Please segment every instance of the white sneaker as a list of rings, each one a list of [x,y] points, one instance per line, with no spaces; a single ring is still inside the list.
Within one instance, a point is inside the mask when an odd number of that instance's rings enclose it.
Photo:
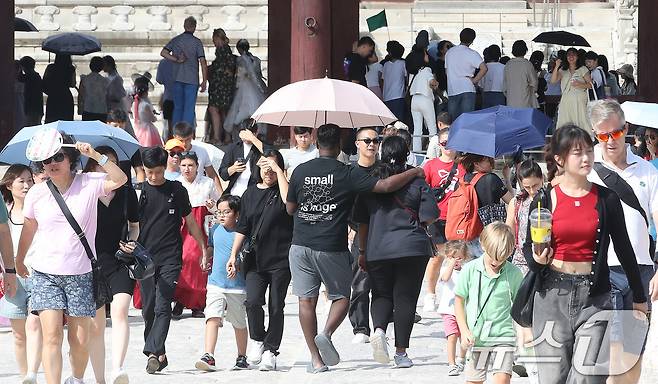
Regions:
[[[249,364],[253,365],[257,365],[261,362],[264,350],[263,342],[256,341],[251,339],[247,354],[247,360]]]
[[[70,377],[69,377],[65,380],[64,384],[84,384],[84,380],[83,379],[79,379],[72,376]]]
[[[370,342],[370,340],[369,336],[363,333],[356,333],[353,338],[352,340],[352,344],[365,344]]]
[[[36,384],[37,382],[37,378],[36,373],[30,372],[31,373],[27,373],[25,377],[22,379],[21,383],[24,384]]]
[[[436,295],[434,294],[426,294],[424,297],[423,302],[424,300],[423,311],[425,313],[432,313],[436,311]]]
[[[267,350],[266,349],[262,355],[261,361],[258,367],[259,371],[271,371],[276,370],[276,355],[274,355],[271,351]]]
[[[383,364],[388,364],[390,361],[387,342],[385,333],[381,332],[377,332],[370,338],[370,342],[372,349],[373,355],[373,359],[377,362]]]
[[[122,369],[113,372],[112,376],[112,380],[111,383],[114,384],[129,384],[129,379],[128,375],[126,371]]]

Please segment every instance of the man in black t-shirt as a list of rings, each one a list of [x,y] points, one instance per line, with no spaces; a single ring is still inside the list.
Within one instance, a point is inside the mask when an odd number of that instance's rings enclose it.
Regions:
[[[331,341],[331,336],[347,315],[352,277],[351,258],[347,245],[348,218],[356,195],[364,192],[387,193],[400,189],[416,177],[424,177],[423,169],[414,169],[380,180],[369,175],[359,167],[347,166],[335,159],[340,151],[340,128],[332,123],[319,127],[317,140],[320,157],[298,166],[291,177],[286,205],[287,212],[294,217],[293,238],[289,256],[290,266],[293,279],[293,292],[299,299],[299,317],[304,336],[312,358],[309,371],[315,373],[327,371],[327,366],[337,365],[340,358]],[[331,309],[323,331],[317,335],[316,307],[321,282],[326,286],[328,299],[332,300]]]
[[[358,264],[359,249],[358,234],[357,232],[352,243],[351,252],[353,258],[352,269],[353,276],[351,286],[352,291],[351,293],[349,309],[349,318],[353,329],[354,337],[352,341],[353,344],[366,343],[369,341],[370,331],[370,311],[369,313],[370,299],[369,295],[371,288],[367,272],[362,270]],[[360,168],[369,174],[371,174],[377,162],[377,156],[380,145],[380,139],[376,130],[371,127],[366,127],[358,130],[356,136],[356,143],[359,157],[356,166]],[[355,223],[350,225],[356,233],[359,225]]]
[[[171,306],[177,282],[182,266],[182,239],[180,228],[184,217],[187,229],[203,252],[203,257],[207,257],[207,250],[203,235],[191,212],[191,207],[187,191],[180,182],[165,180],[164,175],[168,153],[159,147],[145,149],[142,156],[147,180],[142,184],[139,205],[139,224],[140,230],[138,242],[146,248],[152,256],[155,266],[155,276],[140,281],[140,290],[142,301],[142,313],[145,323],[145,330],[144,334],[145,344],[143,352],[148,358],[146,371],[150,374],[160,371],[168,365],[165,348],[165,343],[171,319]],[[121,246],[123,251],[131,252],[133,247],[129,244]]]
[[[347,54],[344,59],[344,63],[346,80],[365,86],[367,86],[366,78],[365,76],[367,71],[368,59],[373,53],[375,46],[373,39],[368,36],[360,37],[355,51]]]

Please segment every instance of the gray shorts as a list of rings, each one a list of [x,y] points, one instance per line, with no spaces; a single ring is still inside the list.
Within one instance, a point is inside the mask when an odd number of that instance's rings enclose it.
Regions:
[[[76,317],[91,317],[95,316],[96,308],[93,291],[93,276],[91,272],[80,275],[54,275],[39,272],[35,270],[31,275],[32,289],[32,295],[30,299],[30,308],[33,313],[37,313],[43,310],[63,310],[67,316]]]
[[[313,250],[307,247],[292,244],[289,253],[289,261],[292,278],[293,294],[301,298],[312,298],[318,296],[321,282],[325,285],[328,297],[331,301],[350,297],[352,276],[351,261],[351,256],[348,251],[340,252],[326,252]]]

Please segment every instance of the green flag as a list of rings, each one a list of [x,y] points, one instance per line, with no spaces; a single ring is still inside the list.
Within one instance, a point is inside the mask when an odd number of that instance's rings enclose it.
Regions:
[[[377,14],[366,19],[368,27],[370,32],[374,31],[382,27],[386,27],[388,26],[387,21],[385,10],[382,10],[381,12]]]

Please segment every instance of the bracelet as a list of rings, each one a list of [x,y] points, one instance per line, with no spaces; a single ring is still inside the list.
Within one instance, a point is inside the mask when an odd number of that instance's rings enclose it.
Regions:
[[[102,156],[98,159],[97,163],[102,167],[107,163],[109,159],[108,158],[106,155],[100,155]]]
[[[4,271],[4,273],[11,274],[16,274],[16,269],[14,268],[5,268]]]

